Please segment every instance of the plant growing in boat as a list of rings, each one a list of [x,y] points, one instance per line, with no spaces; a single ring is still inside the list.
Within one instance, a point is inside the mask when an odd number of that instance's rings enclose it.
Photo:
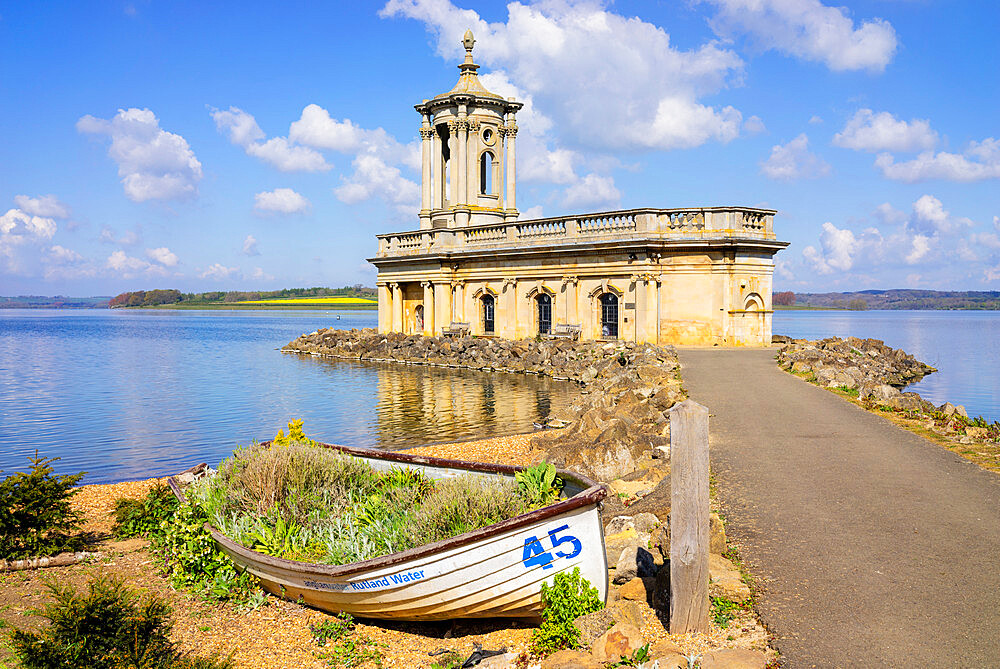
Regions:
[[[555,467],[550,463],[543,462],[515,473],[515,478],[523,495],[534,505],[546,505],[558,499],[564,484],[561,478],[557,477]]]

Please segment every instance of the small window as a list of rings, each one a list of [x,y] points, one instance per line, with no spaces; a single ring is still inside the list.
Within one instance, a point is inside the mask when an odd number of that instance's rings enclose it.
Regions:
[[[482,308],[483,330],[484,334],[492,335],[495,331],[495,301],[493,296],[489,295],[484,295],[481,299]]]
[[[605,338],[618,338],[619,307],[618,297],[611,293],[606,293],[600,296],[601,316],[601,336]]]
[[[480,178],[481,184],[480,192],[483,194],[493,194],[493,185],[492,181],[493,175],[493,155],[489,152],[484,152],[480,159]]]

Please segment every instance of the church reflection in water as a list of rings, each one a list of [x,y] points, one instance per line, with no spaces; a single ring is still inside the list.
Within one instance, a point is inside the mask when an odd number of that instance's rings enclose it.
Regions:
[[[569,405],[578,394],[578,387],[573,383],[540,376],[405,365],[378,364],[377,379],[376,429],[378,446],[391,449],[415,444],[531,432],[534,424],[544,422],[552,411]]]

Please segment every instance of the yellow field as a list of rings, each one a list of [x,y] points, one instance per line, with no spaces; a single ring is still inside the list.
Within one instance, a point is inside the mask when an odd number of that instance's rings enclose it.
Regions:
[[[286,305],[318,304],[329,305],[377,305],[377,300],[362,298],[340,297],[313,297],[311,298],[299,298],[269,299],[240,301],[232,303],[233,304]]]

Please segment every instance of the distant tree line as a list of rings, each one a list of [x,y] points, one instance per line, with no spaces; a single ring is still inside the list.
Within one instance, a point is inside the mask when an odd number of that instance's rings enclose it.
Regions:
[[[916,289],[892,289],[890,290],[870,290],[851,292],[825,293],[795,293],[788,291],[773,294],[773,304],[777,306],[792,306],[857,310],[875,309],[880,310],[1000,310],[1000,291],[939,291]]]
[[[289,298],[328,297],[356,297],[377,299],[377,290],[360,284],[338,288],[321,287],[301,288],[293,288],[271,291],[211,291],[199,293],[182,293],[176,289],[126,292],[114,297],[109,303],[109,307],[131,307],[154,306],[177,303],[230,303],[253,300]]]

